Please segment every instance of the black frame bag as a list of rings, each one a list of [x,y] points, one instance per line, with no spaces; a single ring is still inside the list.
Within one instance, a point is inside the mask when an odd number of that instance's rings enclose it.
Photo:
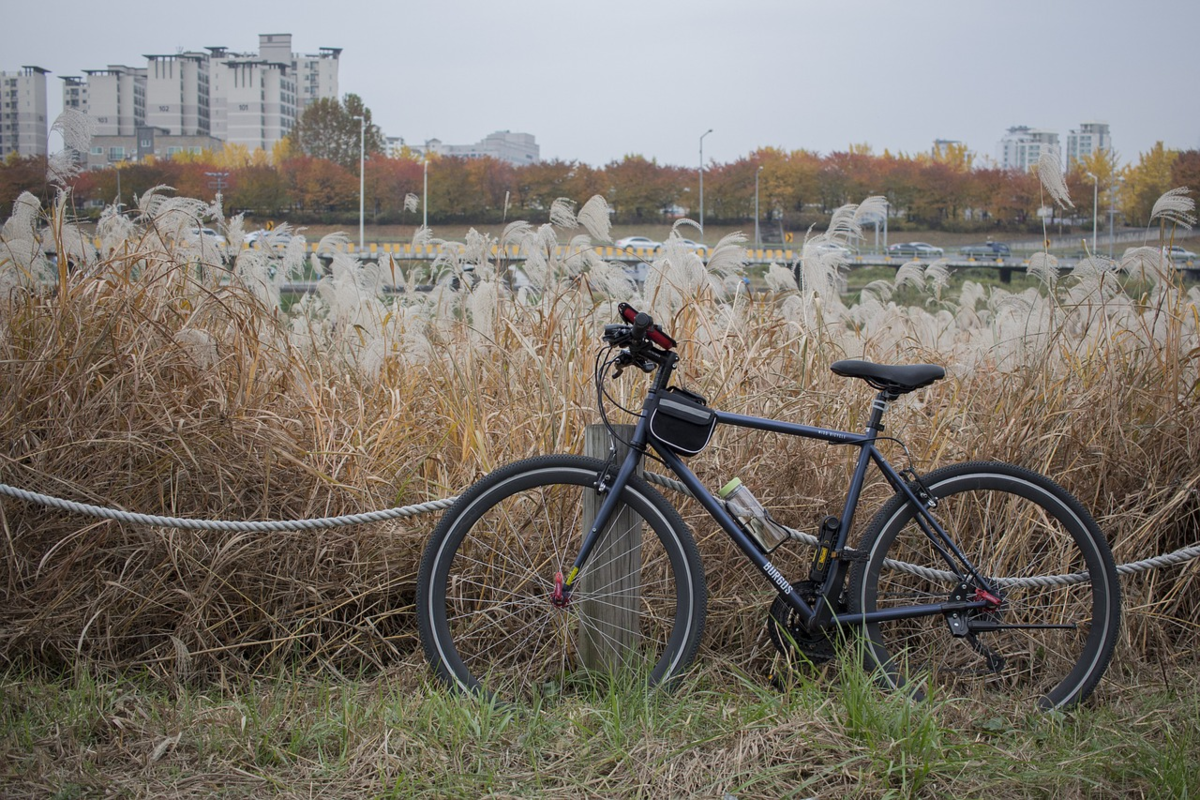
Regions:
[[[717,421],[715,412],[707,407],[706,398],[678,387],[671,387],[661,394],[655,407],[650,416],[649,427],[651,435],[681,455],[690,456],[700,452],[709,444]]]

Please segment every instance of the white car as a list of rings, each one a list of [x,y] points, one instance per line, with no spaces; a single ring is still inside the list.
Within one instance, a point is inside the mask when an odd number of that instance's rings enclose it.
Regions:
[[[617,249],[630,252],[643,251],[651,252],[661,247],[661,243],[643,236],[632,236],[617,240],[614,244]]]
[[[831,254],[835,254],[847,259],[851,258],[853,254],[850,248],[844,246],[833,242],[818,242],[806,246],[806,248],[812,248],[820,256]]]
[[[679,244],[703,256],[709,255],[709,248],[706,244],[698,243],[689,239],[681,239],[678,240]]]
[[[184,235],[187,240],[192,242],[196,242],[202,245],[206,245],[215,246],[223,248],[227,245],[227,241],[225,237],[214,229],[206,227],[190,228]]]
[[[1185,249],[1179,246],[1163,247],[1163,254],[1172,261],[1177,262],[1183,262],[1194,261],[1198,258],[1196,253]]]
[[[285,248],[293,238],[292,234],[285,231],[268,231],[264,229],[259,229],[246,235],[244,240],[247,245],[252,246],[256,245],[263,248],[270,247],[281,249]]]

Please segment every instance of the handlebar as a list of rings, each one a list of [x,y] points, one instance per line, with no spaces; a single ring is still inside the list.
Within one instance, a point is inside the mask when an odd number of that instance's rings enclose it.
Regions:
[[[618,307],[618,312],[625,321],[631,324],[630,336],[636,344],[646,338],[666,351],[675,348],[677,343],[658,326],[650,315],[644,312],[639,312],[627,303],[621,303]]]

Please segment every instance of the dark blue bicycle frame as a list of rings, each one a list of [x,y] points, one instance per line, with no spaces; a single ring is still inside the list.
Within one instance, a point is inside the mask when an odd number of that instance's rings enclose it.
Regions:
[[[620,495],[642,459],[647,444],[651,444],[669,469],[679,478],[696,499],[802,619],[808,631],[835,626],[856,626],[881,621],[945,614],[987,607],[988,600],[951,601],[891,608],[859,614],[838,614],[826,598],[837,597],[845,580],[849,564],[844,558],[832,558],[814,608],[807,603],[725,508],[724,502],[713,496],[671,447],[650,435],[648,420],[671,373],[672,364],[660,365],[653,388],[648,393],[626,457],[610,484],[601,487],[607,494],[584,541],[571,574],[571,582],[582,567],[619,502]],[[888,400],[882,392],[875,399],[866,432],[859,434],[715,410],[718,424],[820,440],[834,444],[858,447],[860,451],[840,519],[833,553],[844,551],[870,463],[874,463],[890,485],[918,509],[918,524],[943,555],[950,570],[986,590],[995,591],[977,572],[931,513],[929,507],[875,446]]]

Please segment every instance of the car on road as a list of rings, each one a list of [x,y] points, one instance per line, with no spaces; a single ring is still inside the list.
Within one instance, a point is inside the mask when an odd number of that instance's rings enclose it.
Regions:
[[[853,256],[853,251],[849,248],[834,242],[816,242],[806,244],[803,249],[814,251],[819,256],[823,256],[831,254],[835,254],[843,258],[848,259]]]
[[[991,258],[995,259],[1011,257],[1011,249],[1007,244],[999,242],[985,242],[987,243],[970,245],[959,248],[959,254],[968,258]]]
[[[617,240],[614,244],[618,249],[631,252],[641,250],[648,251],[652,251],[661,247],[661,243],[643,236],[632,236]]]
[[[708,246],[704,244],[698,243],[693,240],[682,238],[677,240],[678,244],[702,256],[707,256],[709,252]]]
[[[207,227],[197,227],[186,230],[183,236],[184,239],[189,242],[198,244],[202,246],[215,246],[219,248],[223,248],[227,245],[227,241],[225,237],[214,229]]]
[[[922,242],[908,242],[891,245],[887,249],[888,256],[909,256],[921,258],[934,258],[944,256],[944,249]]]
[[[1194,261],[1198,258],[1196,253],[1179,246],[1168,246],[1163,248],[1164,255],[1174,262],[1183,262]]]
[[[245,244],[252,247],[257,246],[264,249],[270,247],[278,249],[285,249],[292,239],[293,235],[285,230],[271,231],[260,229],[248,233],[244,239]]]

